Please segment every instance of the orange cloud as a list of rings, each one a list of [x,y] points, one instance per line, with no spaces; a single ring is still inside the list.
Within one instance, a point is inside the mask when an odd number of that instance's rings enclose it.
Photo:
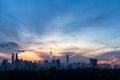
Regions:
[[[98,64],[109,64],[113,63],[116,64],[120,64],[120,60],[117,58],[113,56],[110,56],[110,60],[102,60],[98,61]]]
[[[25,51],[27,52],[21,53],[19,54],[19,58],[22,58],[23,60],[36,61],[43,60],[43,58],[39,56],[35,53],[30,51]]]
[[[98,61],[98,64],[111,64],[111,61],[105,60],[102,60]]]

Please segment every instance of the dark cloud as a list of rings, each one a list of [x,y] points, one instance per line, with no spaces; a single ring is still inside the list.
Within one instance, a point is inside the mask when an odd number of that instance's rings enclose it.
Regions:
[[[0,45],[0,52],[3,53],[12,53],[16,50],[21,48],[20,47],[19,44],[18,44],[14,42],[1,42]]]
[[[15,48],[15,49],[19,48],[19,45],[17,43],[11,42],[2,42],[4,43],[0,43],[0,48],[9,49]]]
[[[101,55],[100,55],[95,58],[98,58],[98,60],[110,60],[112,55],[114,57],[116,57],[114,58],[120,59],[120,51],[109,51],[111,52],[106,52]]]
[[[27,50],[14,50],[19,53],[21,52],[25,52]]]

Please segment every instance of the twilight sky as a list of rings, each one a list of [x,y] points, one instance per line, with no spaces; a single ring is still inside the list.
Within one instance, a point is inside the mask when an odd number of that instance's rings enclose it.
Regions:
[[[27,60],[40,60],[49,59],[49,53],[51,49],[53,52],[54,58],[58,58],[62,60],[63,61],[65,61],[65,55],[68,54],[70,55],[70,59],[72,62],[87,61],[88,61],[89,58],[93,57],[98,58],[99,62],[109,62],[113,61],[117,63],[118,62],[120,61],[120,7],[120,1],[118,0],[0,0],[0,59],[6,58],[10,59],[11,53],[15,52],[19,50],[24,50],[24,52],[19,53],[19,57],[24,59]]]

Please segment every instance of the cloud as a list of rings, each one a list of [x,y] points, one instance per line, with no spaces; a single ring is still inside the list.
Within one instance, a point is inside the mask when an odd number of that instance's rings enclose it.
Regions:
[[[78,53],[74,52],[69,52],[65,51],[67,52],[64,51],[60,53],[64,55],[60,57],[63,59],[61,59],[64,63],[66,60],[66,55],[69,55],[71,63],[72,62],[88,62],[89,58],[84,56],[83,57],[81,52],[81,55],[78,51]]]
[[[120,64],[120,53],[119,55],[120,51],[120,50],[114,50],[112,51],[106,52],[101,55],[97,56],[96,58],[98,59],[98,63],[103,64],[103,63],[110,64],[113,62],[116,64]]]
[[[96,58],[101,59],[109,59],[111,55],[112,56],[113,56],[119,59],[120,57],[120,53],[119,55],[120,51],[118,50],[114,50],[112,51],[106,52],[101,55],[100,55]]]
[[[115,1],[107,1],[103,0],[99,1],[95,0],[91,1],[87,0],[88,1],[80,0],[74,0],[66,1],[68,0],[63,1],[59,0],[60,1],[52,0],[53,1],[46,0],[48,1],[40,0],[23,0],[17,1],[19,0],[15,0],[9,1],[11,0],[3,1],[5,0],[0,0],[0,52],[3,53],[12,53],[14,49],[20,51],[21,53],[21,48],[25,49],[29,48],[29,49],[34,47],[35,48],[41,50],[44,48],[48,47],[48,48],[52,45],[53,45],[53,49],[58,48],[63,50],[62,48],[69,47],[63,51],[68,51],[64,53],[67,54],[71,54],[71,55],[75,54],[73,58],[78,57],[79,55],[81,60],[82,59],[81,55],[85,53],[95,51],[95,49],[91,49],[93,47],[93,48],[97,46],[98,47],[97,49],[98,51],[110,46],[111,47],[119,48],[119,46],[113,46],[113,45],[116,41],[111,42],[111,40],[116,39],[112,37],[115,35],[113,34],[120,34],[119,33],[119,12],[120,14],[119,7],[119,2]],[[43,52],[40,52],[30,51],[37,54],[41,54]],[[54,34],[57,34],[60,33],[60,35],[56,35],[54,38]],[[43,57],[47,56],[45,52],[43,56]],[[85,45],[85,49],[84,49],[80,47],[84,47]],[[109,53],[102,53],[105,54],[111,54]],[[47,38],[47,41],[43,40]],[[99,40],[100,41],[95,41],[95,40]],[[78,51],[79,52],[74,52],[74,51]],[[116,29],[118,32],[116,33]],[[108,40],[108,36],[110,37]],[[66,41],[64,40],[68,38]],[[94,46],[88,44],[94,44],[92,45]],[[120,44],[116,44],[114,45],[118,45]],[[116,36],[119,37],[119,35]],[[90,49],[88,49],[89,46]],[[95,44],[100,44],[98,45]],[[81,51],[78,50],[80,49]]]
[[[21,48],[20,47],[19,44],[18,44],[14,42],[1,42],[0,45],[0,52],[3,53],[12,53],[16,50]]]
[[[75,46],[71,46],[71,47],[64,49],[64,51],[73,51],[78,50],[76,51],[80,50],[80,48]]]
[[[61,26],[63,27],[58,29],[62,32],[63,32],[63,35],[67,35],[65,34],[71,35],[72,33],[76,33],[75,34],[80,31],[87,26],[94,27],[93,25],[100,25],[99,23],[103,23],[110,18],[111,14],[108,15],[108,12],[109,14],[111,10],[107,9],[105,13],[98,7],[101,5],[96,5],[97,1],[91,2],[92,1],[87,2],[83,1],[75,1],[74,4],[72,0],[70,2],[66,1],[55,1],[50,2],[47,0],[47,2],[42,0],[43,1],[34,1],[30,0],[32,1],[10,1],[6,2],[2,1],[1,3],[3,4],[4,9],[2,9],[0,8],[2,13],[1,14],[3,15],[0,15],[0,27],[1,31],[1,36],[5,38],[5,40],[11,40],[9,41],[16,40],[16,39],[20,41],[20,40],[24,41],[23,36],[20,35],[24,35],[25,37],[29,37],[25,34],[30,34],[29,36],[33,38],[34,35],[36,35],[40,37],[45,35],[46,33],[51,32],[55,29],[56,31],[56,25]],[[48,25],[50,24],[54,24],[52,26]],[[79,7],[79,4],[83,4],[85,5],[80,5]],[[71,16],[67,16],[71,14],[73,15]],[[7,37],[4,37],[8,35],[9,35],[7,39]],[[105,7],[111,7],[109,6],[111,5],[107,6]],[[100,11],[100,12],[95,11],[97,10]],[[93,13],[97,15],[92,15]],[[60,19],[57,18],[60,17]],[[53,21],[52,23],[50,22]],[[103,2],[102,0],[101,2]],[[92,2],[92,6],[91,4]],[[112,12],[114,12],[113,10]],[[92,25],[90,24],[94,24]],[[62,6],[64,7],[61,7]]]
[[[9,49],[15,48],[15,49],[19,48],[19,45],[17,43],[11,42],[2,42],[4,43],[0,43],[0,48]]]

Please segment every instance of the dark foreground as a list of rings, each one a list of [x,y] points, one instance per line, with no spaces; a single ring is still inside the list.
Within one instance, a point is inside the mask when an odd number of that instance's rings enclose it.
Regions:
[[[91,69],[80,69],[76,70],[57,70],[41,71],[1,71],[0,74],[0,80],[120,80],[120,70],[116,69],[112,70],[107,70]]]

